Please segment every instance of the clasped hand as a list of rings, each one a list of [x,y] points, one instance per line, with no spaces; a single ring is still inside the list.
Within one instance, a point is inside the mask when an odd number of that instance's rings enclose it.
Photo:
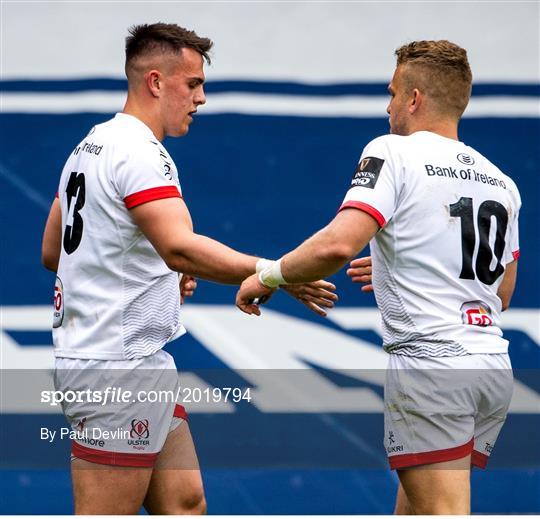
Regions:
[[[333,308],[339,297],[335,293],[336,287],[332,283],[322,280],[307,283],[284,285],[280,287],[316,314],[326,317],[327,313],[325,309]],[[236,296],[236,304],[239,309],[247,314],[261,316],[261,311],[258,301],[264,298],[264,303],[272,296],[276,289],[267,287],[260,282],[258,275],[254,274],[244,280]],[[366,292],[373,292],[372,277],[372,269],[371,256],[354,259],[350,264],[347,274],[353,283],[362,283],[361,291]]]

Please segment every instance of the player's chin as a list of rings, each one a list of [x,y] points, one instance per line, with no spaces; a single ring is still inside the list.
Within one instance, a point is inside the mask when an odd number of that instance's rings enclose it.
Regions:
[[[184,136],[188,133],[189,129],[189,124],[184,123],[169,136],[176,137],[180,137]]]

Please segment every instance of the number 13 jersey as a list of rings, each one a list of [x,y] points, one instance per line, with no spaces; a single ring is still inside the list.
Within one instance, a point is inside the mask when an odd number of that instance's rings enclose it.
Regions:
[[[107,360],[132,359],[151,355],[186,331],[179,320],[180,304],[178,274],[171,271],[131,218],[129,209],[153,200],[181,196],[177,170],[171,158],[149,128],[141,120],[126,114],[117,114],[112,120],[96,126],[75,149],[66,162],[60,179],[58,195],[62,213],[62,235],[61,252],[55,288],[53,338],[56,357]]]
[[[427,131],[420,131],[408,136],[386,135],[373,140],[364,150],[341,208],[355,208],[365,211],[376,219],[381,228],[370,244],[373,266],[373,282],[376,299],[382,315],[384,349],[389,352],[420,357],[456,356],[477,353],[504,353],[509,348],[500,328],[501,299],[496,295],[507,264],[519,258],[518,231],[518,215],[521,203],[518,190],[514,182],[478,152],[462,143]]]

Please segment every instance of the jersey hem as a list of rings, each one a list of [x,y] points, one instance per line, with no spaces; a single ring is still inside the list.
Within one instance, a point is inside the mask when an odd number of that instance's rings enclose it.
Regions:
[[[55,358],[63,358],[87,360],[101,360],[108,361],[106,360],[120,361],[135,360],[133,359],[148,357],[160,351],[163,347],[160,348],[147,354],[139,355],[132,357],[128,357],[122,354],[110,352],[89,352],[65,351],[59,350],[54,352]]]
[[[472,350],[464,347],[466,353],[457,353],[454,355],[450,354],[436,355],[419,355],[403,351],[400,352],[400,347],[398,347],[390,350],[386,350],[386,348],[383,348],[388,354],[393,355],[399,355],[408,357],[421,358],[462,357],[472,355],[491,355],[508,354],[508,347],[506,347],[495,349],[489,348]]]

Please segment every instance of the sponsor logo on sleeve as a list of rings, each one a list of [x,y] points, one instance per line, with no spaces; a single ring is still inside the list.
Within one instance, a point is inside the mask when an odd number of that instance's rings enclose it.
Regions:
[[[178,184],[178,182],[175,182],[175,177],[174,173],[172,169],[172,159],[168,155],[164,149],[159,143],[154,141],[149,141],[158,147],[160,158],[162,163],[164,176],[170,181]]]
[[[351,183],[351,187],[363,187],[373,189],[375,186],[384,163],[384,159],[373,157],[365,157],[359,162]]]

